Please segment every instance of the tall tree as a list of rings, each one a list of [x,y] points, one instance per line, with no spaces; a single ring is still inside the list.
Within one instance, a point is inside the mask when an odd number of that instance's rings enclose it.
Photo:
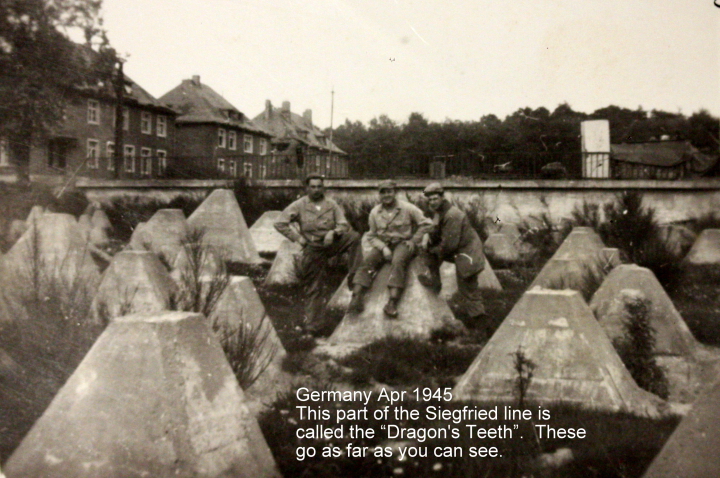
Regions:
[[[67,94],[74,89],[88,86],[109,85],[111,80],[116,57],[114,50],[110,48],[102,24],[100,0],[0,0],[0,136],[9,139],[11,156],[15,161],[22,178],[27,178],[30,150],[33,141],[46,134],[62,119]],[[80,31],[84,37],[86,44],[81,47],[70,40],[69,34],[74,31]]]

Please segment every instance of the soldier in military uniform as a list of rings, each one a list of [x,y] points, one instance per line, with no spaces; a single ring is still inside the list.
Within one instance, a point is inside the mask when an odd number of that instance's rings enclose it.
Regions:
[[[320,174],[309,174],[306,179],[306,195],[292,203],[283,211],[280,219],[274,225],[279,232],[292,241],[302,245],[302,252],[296,265],[298,277],[305,294],[305,310],[307,331],[315,335],[321,332],[327,324],[322,323],[320,318],[322,282],[325,277],[329,259],[348,252],[352,264],[354,260],[359,242],[359,235],[351,229],[340,206],[332,199],[325,197],[324,180]]]
[[[422,211],[411,203],[396,199],[396,182],[387,180],[380,183],[379,188],[381,203],[372,209],[369,216],[369,231],[365,237],[372,249],[365,256],[354,277],[353,294],[349,307],[350,311],[361,312],[364,308],[363,299],[366,292],[371,286],[376,271],[386,262],[390,262],[391,268],[387,284],[389,291],[389,299],[383,310],[388,317],[398,317],[397,305],[405,287],[407,267],[415,255],[424,234],[430,230],[432,222],[424,216]]]
[[[478,283],[478,275],[485,267],[482,242],[463,211],[449,202],[444,196],[444,188],[438,183],[432,183],[424,189],[429,208],[433,211],[432,228],[431,232],[423,237],[421,244],[423,251],[421,255],[426,267],[425,272],[419,275],[420,282],[439,291],[441,287],[439,268],[443,261],[455,262],[458,290],[453,299],[460,310],[468,316],[471,322],[479,320],[486,314],[481,293]]]

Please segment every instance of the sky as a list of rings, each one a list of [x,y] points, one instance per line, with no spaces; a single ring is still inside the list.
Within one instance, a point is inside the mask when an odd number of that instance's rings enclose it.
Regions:
[[[267,98],[277,107],[288,100],[294,113],[312,110],[313,122],[323,129],[331,124],[331,94],[334,90],[333,126],[358,119],[364,123],[383,114],[402,124],[412,112],[419,112],[431,121],[476,120],[489,113],[503,118],[522,107],[553,109],[566,101],[574,110],[588,113],[611,104],[629,108],[657,109],[689,115],[703,108],[720,117],[720,10],[712,0],[516,0],[512,2],[481,0],[103,0],[104,21],[112,45],[126,58],[125,72],[157,98],[195,74],[251,119],[263,111]]]

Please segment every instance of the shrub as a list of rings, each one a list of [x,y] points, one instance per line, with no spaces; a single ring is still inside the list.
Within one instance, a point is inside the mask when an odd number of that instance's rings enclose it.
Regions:
[[[377,203],[377,201],[365,199],[358,201],[354,201],[350,199],[342,198],[338,198],[337,201],[339,205],[343,208],[346,218],[351,227],[356,231],[361,234],[369,230],[369,223],[368,221],[370,212]]]
[[[600,206],[594,203],[589,203],[584,199],[580,207],[576,204],[571,213],[573,225],[578,226],[592,227],[595,231],[599,230],[602,223],[600,213]]]
[[[246,322],[234,329],[224,326],[217,320],[213,321],[213,328],[217,334],[226,357],[241,387],[245,390],[252,386],[273,360],[278,352],[278,346],[270,340],[272,325],[266,315],[258,324],[254,325]]]
[[[651,269],[665,288],[671,287],[674,281],[680,274],[680,264],[681,258],[661,239],[659,227],[653,208],[645,208],[642,204],[642,194],[635,192],[625,192],[618,196],[616,202],[605,205],[606,222],[600,225],[599,232],[607,246],[619,248],[624,256],[632,263]]]
[[[640,387],[665,399],[669,396],[668,382],[663,369],[656,363],[653,353],[655,342],[655,331],[651,326],[649,316],[650,300],[639,297],[628,297],[625,303],[627,318],[623,324],[625,336],[615,340],[613,344],[628,370],[633,378]]]

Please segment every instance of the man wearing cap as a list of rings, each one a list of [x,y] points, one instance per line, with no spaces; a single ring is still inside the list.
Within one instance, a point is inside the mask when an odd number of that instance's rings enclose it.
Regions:
[[[421,244],[422,251],[421,255],[427,270],[418,276],[421,283],[438,291],[441,287],[439,268],[443,261],[455,262],[458,290],[454,298],[459,309],[471,319],[485,315],[485,311],[478,283],[478,275],[485,267],[482,243],[465,213],[457,207],[452,205],[444,196],[444,188],[438,183],[432,183],[424,189],[424,194],[427,198],[429,208],[433,211],[432,228],[429,234],[424,235]]]
[[[366,292],[371,286],[376,271],[386,262],[390,262],[391,267],[387,285],[389,290],[389,299],[383,310],[390,319],[398,316],[397,305],[405,287],[407,266],[415,255],[424,234],[430,230],[432,222],[423,215],[422,211],[411,203],[397,199],[395,182],[388,180],[380,183],[379,187],[380,203],[371,210],[369,217],[369,231],[366,236],[367,243],[373,248],[364,258],[354,275],[353,294],[349,307],[349,311],[360,312],[364,309],[363,299]]]
[[[359,242],[359,235],[350,228],[342,209],[334,200],[325,197],[324,178],[318,174],[309,174],[305,180],[307,194],[289,205],[282,213],[280,218],[274,225],[279,232],[292,241],[302,245],[302,252],[296,265],[296,271],[305,294],[305,312],[308,332],[315,334],[321,332],[326,324],[321,323],[320,317],[322,281],[326,274],[326,270],[329,259],[348,252],[352,264]]]

